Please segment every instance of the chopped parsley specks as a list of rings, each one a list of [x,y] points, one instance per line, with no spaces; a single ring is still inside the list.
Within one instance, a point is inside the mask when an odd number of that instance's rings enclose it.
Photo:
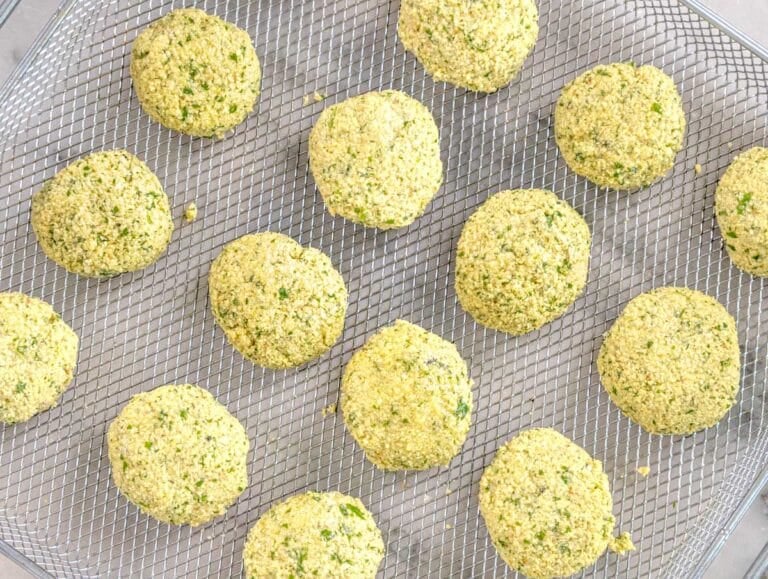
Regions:
[[[742,216],[746,211],[748,205],[752,198],[751,193],[745,193],[738,201],[737,208],[737,213]]]
[[[357,517],[361,519],[365,519],[366,517],[362,510],[355,505],[351,503],[348,503],[339,505],[340,510],[344,516],[348,516],[352,515]]]

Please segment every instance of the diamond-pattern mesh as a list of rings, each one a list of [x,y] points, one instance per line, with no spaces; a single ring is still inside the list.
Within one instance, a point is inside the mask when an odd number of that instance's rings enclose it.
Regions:
[[[732,517],[768,462],[766,283],[735,270],[723,250],[712,209],[717,180],[736,152],[768,141],[768,66],[676,0],[540,0],[540,38],[519,79],[494,95],[480,95],[433,82],[396,40],[397,0],[162,1],[68,0],[20,74],[0,94],[0,290],[21,290],[51,302],[82,338],[77,378],[58,406],[26,423],[0,430],[0,538],[56,576],[149,576],[227,577],[239,574],[245,532],[271,504],[303,489],[337,490],[359,496],[373,511],[388,544],[382,576],[485,577],[514,575],[495,554],[477,510],[478,481],[499,445],[523,428],[552,425],[602,460],[611,482],[619,530],[629,530],[639,550],[623,558],[605,554],[585,576],[693,576],[716,540],[731,531]],[[602,336],[629,299],[650,288],[671,284],[690,286],[716,296],[737,319],[743,355],[742,391],[736,406],[718,426],[689,437],[652,437],[621,415],[601,389],[593,360]],[[387,475],[375,469],[345,431],[340,414],[323,417],[321,409],[337,400],[342,366],[369,335],[398,318],[406,318],[458,344],[476,383],[476,409],[468,442],[449,468]],[[132,395],[164,383],[194,382],[210,390],[245,423],[251,440],[250,487],[224,517],[198,529],[170,527],[143,516],[111,485],[104,436],[108,424]],[[477,326],[457,305],[453,288],[454,250],[463,222],[489,194],[515,187],[549,188],[574,205],[592,227],[594,241],[588,289],[565,316],[531,335],[513,338]],[[425,215],[411,227],[386,233],[368,230],[327,214],[307,167],[307,134],[322,107],[370,89],[401,88],[430,107],[441,129],[446,184]],[[328,253],[347,281],[351,303],[343,337],[327,356],[302,368],[276,372],[253,367],[228,346],[207,305],[208,265],[226,243],[247,232],[278,230]],[[143,158],[166,185],[179,226],[166,255],[146,270],[103,281],[87,280],[67,273],[42,255],[29,224],[29,196],[57,171],[85,153],[123,147]],[[686,144],[671,176],[645,190],[631,194],[601,191],[568,171],[555,146],[552,129],[553,106],[563,84],[596,63],[630,59],[663,67],[682,89],[689,125]],[[263,92],[255,114],[224,140],[213,142],[174,134],[149,121],[133,95],[128,69],[130,45],[140,29],[172,8],[193,4],[239,24],[253,36],[264,70]],[[184,205],[195,200],[201,215],[192,225],[180,222]],[[305,104],[302,97],[315,91],[328,95],[326,102]],[[635,468],[648,465],[653,472],[642,479]]]

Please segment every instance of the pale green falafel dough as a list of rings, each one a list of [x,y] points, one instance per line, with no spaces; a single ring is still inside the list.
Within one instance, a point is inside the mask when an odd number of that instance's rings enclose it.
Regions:
[[[587,280],[591,242],[591,233],[585,221],[570,205],[556,197],[552,192],[541,190],[512,190],[501,192],[491,197],[468,219],[462,231],[458,246],[455,289],[461,305],[480,324],[514,335],[528,333],[563,315],[583,291]]]
[[[613,503],[608,480],[600,462],[594,459],[584,450],[559,433],[549,428],[527,430],[514,437],[499,449],[492,463],[484,472],[480,482],[479,501],[481,513],[496,550],[510,567],[533,579],[542,579],[571,575],[594,563],[612,542],[612,534],[615,522],[612,512]]]
[[[72,381],[78,353],[78,336],[46,302],[17,292],[0,293],[0,422],[13,423],[27,420],[36,414],[55,406],[61,394]]]
[[[69,271],[88,277],[107,277],[141,269],[155,262],[167,248],[174,229],[168,198],[156,176],[141,160],[126,151],[116,150],[93,153],[72,163],[49,180],[32,198],[31,222],[41,247],[48,257]]]
[[[108,451],[114,483],[126,497],[146,514],[164,522],[176,525],[200,525],[224,513],[247,486],[247,456],[250,444],[245,429],[235,417],[207,391],[192,384],[163,386],[134,396],[110,425],[108,432]]]
[[[143,108],[151,118],[162,125],[185,134],[200,137],[220,137],[243,121],[252,110],[260,91],[261,71],[259,61],[248,33],[232,24],[202,11],[190,8],[174,10],[150,25],[134,41],[131,56],[131,73],[138,98]]]
[[[412,52],[425,68],[436,80],[448,82],[474,91],[493,92],[509,83],[518,73],[534,46],[538,35],[538,11],[534,0],[402,0],[398,25],[399,37],[408,51]]]
[[[314,248],[304,247],[289,237],[272,231],[244,236],[228,244],[212,264],[209,276],[209,291],[214,317],[232,345],[245,357],[258,365],[274,369],[298,366],[320,356],[332,347],[342,333],[346,311],[348,294],[342,277],[325,254]]]
[[[735,403],[739,388],[740,370],[740,354],[735,321],[723,306],[713,298],[695,290],[675,287],[664,287],[642,294],[631,300],[606,335],[599,353],[597,364],[602,383],[614,403],[628,416],[649,432],[657,434],[689,434],[716,424]]]
[[[721,179],[716,192],[716,216],[729,256],[736,266],[752,275],[763,277],[768,276],[768,148],[754,147],[735,158]]]
[[[423,104],[401,92],[390,90],[359,95],[325,109],[312,129],[309,140],[309,158],[312,174],[329,212],[365,226],[389,229],[407,226],[421,215],[442,184],[442,173],[438,129],[431,114]]]
[[[615,63],[607,65],[600,65],[584,73],[565,86],[557,102],[555,113],[555,135],[558,146],[568,166],[576,173],[603,187],[620,190],[629,190],[645,187],[664,175],[673,167],[676,156],[683,146],[686,123],[681,97],[672,79],[656,67],[648,65],[638,67],[632,63]]]
[[[384,555],[385,549],[381,533],[372,516],[359,499],[336,492],[308,492],[290,498],[273,506],[257,521],[248,534],[243,554],[245,574],[248,579],[269,579],[279,577],[313,577],[374,579]]]
[[[399,320],[394,324],[379,331],[351,358],[344,371],[341,388],[341,406],[347,428],[366,453],[366,457],[378,467],[386,470],[425,469],[448,464],[461,449],[470,428],[472,405],[472,382],[468,376],[467,366],[454,345],[436,335],[403,320]]]

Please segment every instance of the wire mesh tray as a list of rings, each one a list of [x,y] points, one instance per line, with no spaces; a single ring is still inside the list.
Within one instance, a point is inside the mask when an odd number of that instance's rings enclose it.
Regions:
[[[623,558],[608,554],[584,572],[586,576],[697,576],[732,529],[768,463],[768,293],[766,282],[738,272],[726,258],[713,215],[714,188],[735,152],[768,141],[768,65],[682,3],[672,0],[540,0],[540,38],[519,79],[494,95],[479,95],[432,81],[396,39],[397,2],[385,0],[198,1],[193,4],[236,23],[251,33],[264,68],[263,92],[255,114],[223,141],[191,139],[162,129],[141,112],[128,75],[130,45],[141,28],[170,9],[193,2],[67,0],[0,96],[0,290],[20,290],[50,301],[82,338],[77,378],[58,407],[24,424],[0,430],[0,539],[55,576],[147,576],[224,577],[239,575],[245,532],[272,503],[304,489],[337,490],[359,496],[373,511],[388,544],[382,576],[483,577],[514,575],[495,554],[477,510],[478,480],[500,443],[529,426],[554,426],[602,461],[611,481],[619,529],[630,531],[639,550]],[[688,437],[652,437],[623,417],[601,389],[593,360],[602,335],[629,299],[650,288],[669,284],[686,285],[716,296],[737,319],[743,355],[742,391],[737,404],[718,426]],[[324,417],[321,409],[337,400],[342,366],[372,332],[398,318],[406,318],[456,343],[476,383],[476,409],[468,442],[449,468],[387,475],[368,464],[336,414]],[[111,484],[105,448],[105,428],[132,395],[163,383],[194,382],[210,390],[244,422],[252,442],[249,488],[223,518],[198,529],[171,527],[142,516]],[[513,187],[550,188],[574,205],[590,224],[594,238],[588,289],[564,317],[529,335],[515,339],[480,327],[458,307],[452,286],[455,246],[464,220],[490,193]],[[440,126],[446,183],[424,216],[408,229],[377,233],[328,215],[307,169],[307,134],[322,107],[371,89],[402,89],[428,105]],[[348,281],[350,305],[343,337],[330,354],[298,370],[269,372],[244,361],[227,345],[208,308],[206,280],[209,264],[225,243],[245,233],[270,229],[326,251]],[[126,148],[144,159],[166,185],[177,221],[190,200],[200,206],[200,219],[178,227],[166,256],[147,270],[99,282],[72,276],[43,257],[29,225],[29,196],[56,172],[81,154],[107,148]],[[551,115],[561,86],[596,63],[630,59],[663,67],[681,89],[689,123],[686,145],[668,179],[633,194],[600,191],[567,170],[554,144]],[[329,95],[326,103],[303,102],[314,90]],[[647,464],[653,472],[644,479],[635,470]]]

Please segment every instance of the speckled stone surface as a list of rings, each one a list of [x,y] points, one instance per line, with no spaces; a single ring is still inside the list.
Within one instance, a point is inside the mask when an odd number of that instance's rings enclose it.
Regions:
[[[737,578],[743,576],[768,539],[768,487],[754,504],[705,575],[705,579]],[[34,39],[58,6],[60,0],[21,0],[19,5],[0,33],[0,84],[4,81],[30,46]],[[768,0],[702,0],[725,18],[761,44],[768,47]],[[0,554],[0,579],[29,579],[31,575]]]

